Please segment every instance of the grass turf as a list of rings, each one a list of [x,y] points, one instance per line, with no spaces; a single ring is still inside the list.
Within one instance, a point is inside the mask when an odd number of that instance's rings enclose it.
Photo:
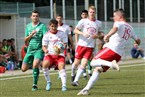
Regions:
[[[137,65],[135,66],[121,67],[121,72],[118,72],[114,70],[109,70],[108,72],[104,73],[102,73],[99,80],[94,84],[93,88],[89,91],[90,95],[82,97],[144,97],[145,95],[145,66],[143,65]],[[32,83],[33,80],[32,77],[25,78],[21,78],[5,80],[0,80],[0,97],[60,97],[78,97],[76,94],[86,85],[87,81],[82,78],[79,80],[80,86],[76,87],[71,86],[70,83],[70,73],[67,73],[67,83],[68,91],[64,92],[61,91],[61,80],[59,79],[57,74],[49,75],[51,76],[52,86],[51,91],[46,91],[45,88],[46,82],[43,76],[41,76],[40,75],[38,87],[40,89],[34,92],[31,91]]]

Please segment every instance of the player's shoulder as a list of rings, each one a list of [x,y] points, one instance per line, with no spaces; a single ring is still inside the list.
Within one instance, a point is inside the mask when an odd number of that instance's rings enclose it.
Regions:
[[[40,22],[39,21],[39,25],[46,26],[44,23]]]
[[[58,34],[62,34],[65,33],[61,30],[58,30],[57,32]]]
[[[43,35],[47,36],[48,35],[49,37],[50,31],[48,31]]]
[[[29,23],[25,26],[29,27],[27,26],[32,26],[32,22]]]
[[[96,21],[94,22],[101,24],[102,24],[102,21],[96,19]]]
[[[69,25],[67,24],[63,24],[63,27],[69,27]]]

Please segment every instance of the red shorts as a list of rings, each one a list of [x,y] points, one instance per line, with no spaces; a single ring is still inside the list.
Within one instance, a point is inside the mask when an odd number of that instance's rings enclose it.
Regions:
[[[75,54],[75,58],[80,59],[85,58],[89,60],[92,55],[93,49],[93,48],[81,46],[77,46]]]
[[[121,58],[121,56],[115,52],[110,49],[106,47],[104,48],[100,51],[98,53],[94,58],[94,59],[98,59],[98,58],[108,61],[113,62],[111,61],[116,60],[118,62]],[[110,68],[107,66],[103,66],[103,68],[104,72],[108,70]]]
[[[65,57],[61,56],[50,55],[46,55],[44,58],[44,60],[46,60],[50,62],[50,64],[49,68],[54,67],[56,69],[58,69],[58,64],[61,63],[65,63]]]
[[[67,49],[64,49],[64,54],[66,57],[67,53]]]

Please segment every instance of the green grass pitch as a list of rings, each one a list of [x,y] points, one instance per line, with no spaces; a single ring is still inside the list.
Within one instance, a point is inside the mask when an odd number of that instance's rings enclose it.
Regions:
[[[127,65],[121,66],[121,71],[119,72],[116,71],[111,69],[107,72],[106,73],[102,73],[99,79],[95,84],[91,90],[89,91],[90,95],[82,97],[145,97],[145,64],[134,64],[130,65]],[[57,71],[52,71],[50,77],[51,77],[52,85],[51,91],[46,91],[45,88],[46,82],[42,73],[41,74],[40,78],[39,76],[38,90],[34,92],[31,91],[32,83],[33,80],[32,77],[21,78],[17,78],[4,80],[3,79],[7,77],[0,77],[0,97],[78,97],[76,94],[86,85],[87,81],[82,78],[79,80],[80,86],[76,87],[71,86],[70,83],[70,73],[68,70],[67,77],[67,83],[68,91],[64,92],[61,91],[61,81],[62,80],[58,79]],[[52,74],[52,73],[56,73],[57,74]],[[7,78],[11,78],[13,77],[9,77]]]

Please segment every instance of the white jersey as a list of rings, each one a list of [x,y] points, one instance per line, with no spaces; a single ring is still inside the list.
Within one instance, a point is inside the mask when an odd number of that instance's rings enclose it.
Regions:
[[[101,23],[102,25],[101,21],[98,20],[92,21],[87,18],[88,19],[81,19],[78,23],[76,27],[77,28],[80,30],[84,33],[86,33],[90,35],[91,37],[93,34],[97,34],[101,27]],[[94,48],[95,43],[96,39],[90,38],[92,37],[87,38],[81,35],[79,36],[79,40],[77,44],[78,45],[88,47]]]
[[[113,26],[118,28],[118,30],[115,34],[110,37],[109,42],[104,45],[104,47],[108,47],[109,48],[121,56],[123,55],[124,51],[125,44],[126,44],[129,38],[133,38],[135,40],[138,38],[135,34],[133,29],[128,23],[124,22],[115,22]]]
[[[53,48],[55,44],[56,43],[60,41],[64,43],[65,43],[69,42],[67,41],[67,37],[65,33],[61,31],[57,30],[59,31],[55,34],[51,33],[52,32],[47,32],[44,36],[42,40],[42,43],[43,47],[44,45],[48,46],[48,52],[49,50],[48,54],[50,55],[54,55],[55,53],[54,48]],[[64,55],[63,50],[59,55],[65,56]]]
[[[65,33],[67,36],[71,34],[71,31],[69,25],[64,24],[60,26],[59,25],[57,29]]]

